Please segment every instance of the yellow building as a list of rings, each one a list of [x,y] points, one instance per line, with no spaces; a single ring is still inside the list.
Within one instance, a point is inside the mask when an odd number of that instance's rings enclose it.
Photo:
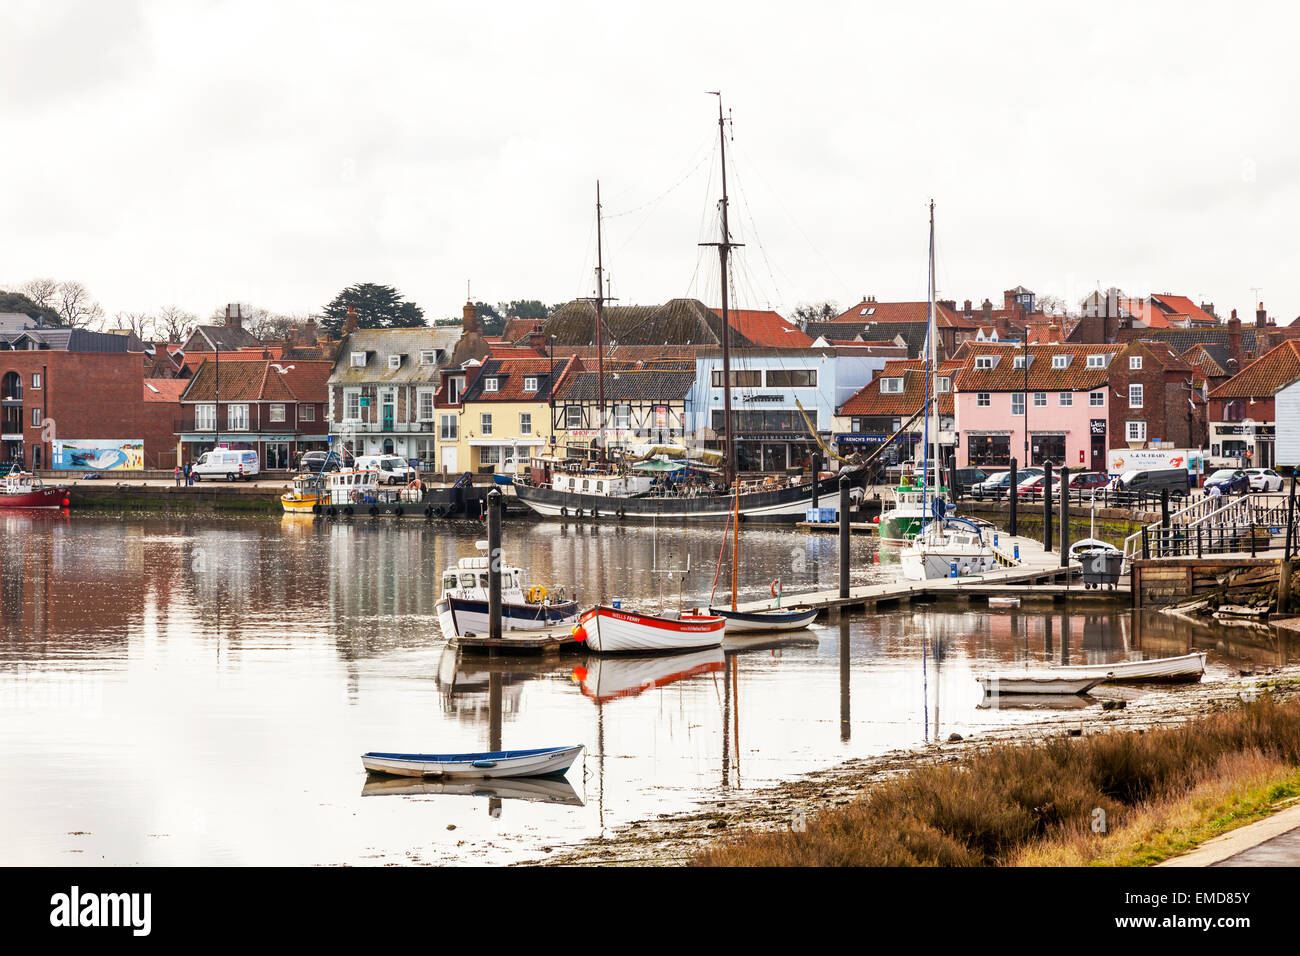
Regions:
[[[515,358],[487,359],[465,387],[455,422],[440,421],[440,448],[445,471],[461,471],[515,473],[516,461],[525,467],[528,458],[550,448],[552,440],[551,405],[552,380],[562,382],[574,367],[580,367],[578,360],[571,358],[552,365],[548,357]],[[444,418],[453,413],[451,408],[440,408],[439,412]],[[453,430],[456,449],[453,456],[450,449]]]

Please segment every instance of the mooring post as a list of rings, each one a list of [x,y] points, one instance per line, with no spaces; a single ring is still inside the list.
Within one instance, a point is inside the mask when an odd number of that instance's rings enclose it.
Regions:
[[[1289,560],[1292,556],[1293,550],[1296,543],[1294,533],[1296,495],[1297,489],[1297,473],[1293,469],[1288,499],[1286,540],[1284,552],[1285,558]]]
[[[1043,543],[1044,551],[1051,551],[1053,538],[1052,529],[1052,515],[1051,500],[1053,475],[1051,471],[1053,467],[1050,460],[1044,462],[1043,498],[1044,502],[1043,513]]]
[[[839,571],[840,576],[839,591],[839,598],[844,599],[849,598],[850,523],[849,512],[850,497],[849,492],[849,476],[840,476],[839,483]]]
[[[951,502],[960,500],[960,490],[958,482],[958,472],[955,454],[949,463],[948,474],[949,494]]]
[[[1161,520],[1162,528],[1168,531],[1170,528],[1170,492],[1168,488],[1161,489]]]
[[[502,635],[501,579],[502,567],[501,546],[502,494],[494,486],[487,494],[488,556],[489,599],[488,603],[489,619],[489,637],[493,640],[500,640]]]
[[[1144,560],[1148,560],[1150,558],[1149,535],[1149,527],[1144,525],[1142,529],[1142,556]]]
[[[821,456],[819,452],[812,455],[812,491],[811,506],[814,510],[819,507],[819,473],[821,469]]]
[[[1068,466],[1062,466],[1060,473],[1060,488],[1059,499],[1060,514],[1059,518],[1060,528],[1060,564],[1062,568],[1068,567],[1069,559],[1070,534],[1069,521],[1069,470]]]
[[[1017,496],[1013,493],[1010,498],[1009,507],[1009,533],[1013,538],[1017,536]],[[1013,456],[1009,463],[1009,477],[1010,487],[1014,490],[1017,479],[1017,461]]]

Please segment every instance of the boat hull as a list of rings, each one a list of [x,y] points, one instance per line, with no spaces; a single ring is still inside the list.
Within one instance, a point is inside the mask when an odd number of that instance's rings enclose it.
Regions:
[[[281,495],[282,507],[286,513],[295,514],[313,514],[316,506],[322,499],[318,496],[297,496],[289,494]]]
[[[65,499],[69,499],[69,494],[66,488],[47,488],[16,494],[8,494],[0,495],[0,508],[17,509],[50,508],[61,508]]]
[[[887,511],[881,515],[878,527],[878,538],[881,543],[894,546],[902,546],[910,543],[921,530],[926,520],[921,514],[898,514]]]
[[[370,773],[404,777],[423,777],[484,778],[547,776],[566,772],[583,749],[583,744],[570,747],[451,755],[412,754],[370,752],[362,755],[363,766]]]
[[[988,549],[978,552],[956,550],[952,551],[922,551],[910,548],[902,552],[900,562],[905,580],[918,581],[951,578],[951,565],[957,563],[959,577],[983,574],[997,569],[999,565],[992,552]]]
[[[1206,652],[1196,652],[1187,655],[1149,660],[1108,663],[1101,665],[1089,665],[1059,666],[1075,673],[1102,675],[1106,683],[1132,682],[1137,683],[1157,683],[1164,682],[1175,683],[1200,681],[1205,671]]]
[[[516,482],[514,487],[517,498],[540,516],[551,518],[591,518],[615,520],[670,520],[725,523],[736,505],[737,497],[724,495],[675,498],[671,497],[626,497],[565,492]],[[779,523],[793,523],[803,520],[812,500],[812,487],[810,483],[781,489],[739,495],[739,510],[743,520]]]
[[[537,630],[576,622],[579,614],[578,601],[568,601],[550,604],[520,604],[502,601],[502,630]],[[473,599],[444,597],[434,606],[445,638],[452,639],[471,634],[487,634],[490,628],[488,602]]]
[[[818,611],[814,609],[785,610],[781,609],[753,612],[732,611],[728,609],[710,608],[709,613],[723,618],[726,622],[726,630],[729,636],[740,633],[750,634],[779,632],[797,630],[809,627],[817,617]]]
[[[597,653],[639,653],[690,650],[721,646],[726,624],[722,617],[699,615],[682,615],[678,620],[600,605],[585,612],[579,620],[586,631],[586,645]]]
[[[1054,672],[1049,670],[1041,673],[1014,673],[985,675],[976,679],[982,684],[986,695],[1017,694],[1083,694],[1105,680],[1107,675],[1100,675]]]

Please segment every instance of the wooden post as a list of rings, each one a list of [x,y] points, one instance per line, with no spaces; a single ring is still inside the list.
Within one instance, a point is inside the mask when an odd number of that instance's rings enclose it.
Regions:
[[[1062,466],[1060,473],[1060,491],[1059,495],[1060,509],[1060,565],[1063,569],[1068,566],[1069,560],[1070,531],[1069,526],[1069,470],[1068,466]]]
[[[839,597],[846,600],[849,596],[850,526],[849,505],[850,501],[848,476],[840,476],[839,484]]]
[[[1017,536],[1017,496],[1013,493],[1011,496],[1009,504],[1009,533],[1013,538]],[[1017,461],[1013,456],[1009,463],[1009,479],[1011,488],[1014,490],[1017,478]]]
[[[1052,488],[1052,465],[1050,461],[1044,461],[1043,492],[1044,497],[1043,516],[1043,546],[1045,551],[1052,551],[1052,526],[1051,492]]]
[[[502,636],[501,579],[502,568],[501,549],[502,493],[493,487],[487,495],[489,606],[489,637],[494,640],[499,640]]]
[[[1289,612],[1291,603],[1290,591],[1292,568],[1293,563],[1290,558],[1286,558],[1279,562],[1279,577],[1277,597],[1277,612],[1280,614]]]
[[[814,510],[819,507],[819,475],[822,460],[819,452],[814,452],[812,456],[812,491],[811,506]]]
[[[1150,556],[1149,537],[1149,528],[1145,524],[1142,529],[1142,555],[1144,560],[1149,560]]]
[[[1161,512],[1162,518],[1161,520],[1162,528],[1167,531],[1170,527],[1170,511],[1169,507],[1170,501],[1170,493],[1168,488],[1161,489]]]
[[[1295,520],[1295,512],[1297,485],[1297,473],[1293,470],[1291,477],[1291,481],[1288,499],[1286,543],[1284,553],[1284,557],[1289,560],[1292,556],[1296,542],[1294,534]]]

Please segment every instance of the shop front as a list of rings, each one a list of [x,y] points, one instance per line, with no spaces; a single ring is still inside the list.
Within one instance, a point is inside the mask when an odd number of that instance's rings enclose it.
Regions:
[[[966,434],[967,448],[967,466],[987,468],[991,467],[1002,468],[1009,468],[1011,456],[1011,433],[1007,432],[972,432]]]

